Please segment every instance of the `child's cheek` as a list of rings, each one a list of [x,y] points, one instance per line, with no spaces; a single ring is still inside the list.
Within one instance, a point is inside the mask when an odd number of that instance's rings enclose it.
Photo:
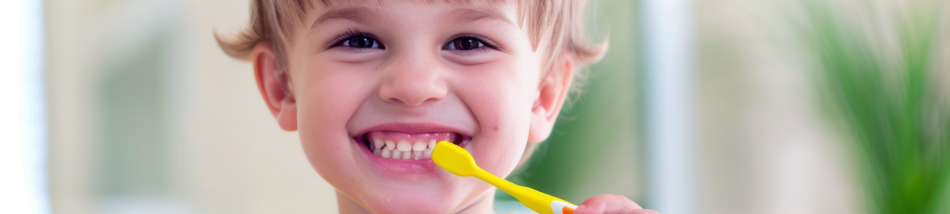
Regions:
[[[372,87],[367,83],[366,78],[358,75],[362,72],[343,72],[354,68],[324,65],[318,69],[299,73],[296,77],[295,82],[300,90],[297,96],[298,114],[298,127],[302,145],[309,160],[318,173],[335,186],[346,181],[346,177],[351,177],[358,171],[352,166],[356,165],[353,154],[358,154],[345,127],[349,119],[361,103],[371,92]]]
[[[482,68],[482,72],[465,72],[472,74],[478,74],[478,76],[470,76],[465,78],[484,84],[472,85],[458,91],[462,96],[466,96],[471,100],[480,100],[468,102],[469,107],[478,118],[480,131],[477,141],[472,143],[470,149],[477,163],[487,170],[500,176],[505,176],[512,172],[523,155],[526,146],[531,114],[531,108],[538,81],[538,69],[519,63],[518,58],[504,63],[499,63],[492,67]]]

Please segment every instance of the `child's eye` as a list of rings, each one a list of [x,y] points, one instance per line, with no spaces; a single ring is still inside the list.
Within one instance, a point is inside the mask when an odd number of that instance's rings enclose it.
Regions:
[[[351,29],[329,41],[327,44],[329,45],[328,49],[337,47],[341,46],[345,48],[350,48],[359,50],[362,49],[386,49],[381,42],[372,34],[357,30],[353,30]]]
[[[443,48],[443,50],[473,50],[485,47],[493,48],[494,47],[482,39],[471,36],[461,36],[463,37],[458,37],[452,40],[446,44]]]
[[[355,48],[359,48],[363,49],[368,48],[380,48],[380,46],[379,42],[372,38],[365,36],[354,36],[343,40],[340,45]]]

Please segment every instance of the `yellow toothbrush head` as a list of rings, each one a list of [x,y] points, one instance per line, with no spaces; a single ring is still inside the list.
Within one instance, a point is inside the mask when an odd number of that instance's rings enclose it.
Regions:
[[[447,141],[439,141],[436,145],[432,152],[431,159],[439,166],[449,172],[459,176],[473,176],[479,168],[478,167],[469,152],[455,144]]]

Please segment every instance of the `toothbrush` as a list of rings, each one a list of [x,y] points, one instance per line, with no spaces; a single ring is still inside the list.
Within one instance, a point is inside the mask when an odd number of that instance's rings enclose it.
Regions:
[[[469,176],[473,176],[482,180],[513,196],[526,206],[531,209],[541,214],[573,214],[574,210],[577,206],[566,201],[541,192],[528,187],[520,186],[498,177],[484,170],[477,166],[469,152],[462,148],[452,143],[445,141],[440,141],[436,145],[432,152],[431,159],[439,166],[447,171],[456,175],[465,177]]]

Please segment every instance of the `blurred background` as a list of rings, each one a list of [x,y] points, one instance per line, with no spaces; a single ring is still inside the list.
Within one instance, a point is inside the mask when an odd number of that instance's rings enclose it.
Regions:
[[[539,147],[530,161],[507,179],[577,203],[595,194],[622,194],[642,205],[669,214],[768,214],[817,213],[950,214],[950,21],[950,1],[933,0],[587,0],[586,26],[589,37],[599,42],[609,37],[609,51],[603,61],[585,68],[584,87],[571,95],[550,139]],[[336,211],[335,191],[307,164],[296,133],[281,131],[260,98],[249,63],[229,58],[217,47],[211,32],[236,32],[248,22],[249,2],[226,0],[12,0],[0,2],[0,67],[0,197],[0,213],[328,213]],[[499,192],[495,210],[517,212],[517,201]]]

